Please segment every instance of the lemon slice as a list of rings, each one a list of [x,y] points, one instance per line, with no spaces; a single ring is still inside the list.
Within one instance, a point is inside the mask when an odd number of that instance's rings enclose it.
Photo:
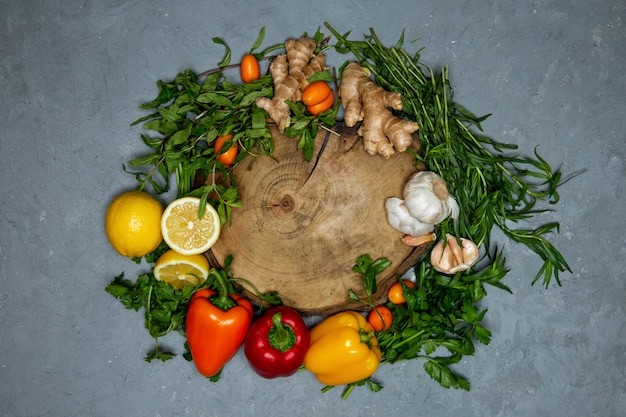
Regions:
[[[194,255],[204,253],[213,246],[219,238],[220,230],[220,221],[218,213],[210,204],[206,204],[205,210],[202,220],[198,216],[200,199],[196,197],[184,197],[172,201],[166,208],[161,219],[161,229],[163,238],[170,248],[179,253],[185,255]]]
[[[195,286],[206,281],[209,273],[209,264],[207,258],[203,255],[182,255],[171,249],[159,257],[154,268],[154,275],[156,279],[170,283],[176,289],[180,289],[185,286]]]

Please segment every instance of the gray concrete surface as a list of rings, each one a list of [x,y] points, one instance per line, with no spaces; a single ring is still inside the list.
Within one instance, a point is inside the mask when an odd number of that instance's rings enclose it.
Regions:
[[[242,416],[246,415],[359,416],[624,416],[625,392],[624,258],[626,247],[624,220],[626,53],[625,3],[619,0],[469,1],[242,1],[19,1],[0,1],[0,416]],[[121,170],[122,163],[146,151],[130,122],[143,114],[136,106],[154,96],[156,79],[168,79],[186,67],[199,71],[215,67],[224,49],[210,41],[214,36],[226,39],[236,56],[246,52],[262,26],[267,28],[266,46],[315,29],[327,20],[339,29],[360,35],[373,26],[385,43],[394,44],[403,29],[407,40],[420,38],[414,48],[424,46],[423,61],[436,68],[447,63],[458,101],[478,114],[494,113],[484,125],[487,135],[502,141],[516,143],[529,154],[536,145],[548,160],[568,174],[585,168],[587,172],[564,186],[555,212],[540,215],[535,222],[561,221],[561,233],[551,238],[572,266],[573,274],[562,275],[563,287],[529,285],[539,263],[533,254],[502,239],[511,271],[506,281],[514,294],[492,289],[484,302],[493,340],[455,368],[472,380],[471,392],[443,389],[423,372],[420,361],[384,367],[376,375],[385,388],[378,394],[357,388],[345,402],[337,392],[319,393],[320,385],[306,372],[281,380],[265,381],[252,373],[240,352],[217,383],[206,382],[181,357],[166,363],[145,363],[142,358],[152,341],[143,329],[142,315],[126,310],[103,289],[122,270],[130,278],[147,269],[113,253],[103,231],[103,214],[112,196],[135,185],[134,178]],[[162,341],[180,352],[180,339],[175,336]]]

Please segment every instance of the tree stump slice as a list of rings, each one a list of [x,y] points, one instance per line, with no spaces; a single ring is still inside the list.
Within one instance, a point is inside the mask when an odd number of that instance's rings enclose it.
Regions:
[[[349,289],[363,297],[361,276],[351,270],[359,256],[368,253],[375,260],[383,257],[391,261],[391,266],[377,277],[378,291],[374,298],[376,302],[384,302],[388,287],[413,266],[426,249],[408,247],[401,242],[402,234],[388,225],[384,205],[387,197],[402,197],[405,182],[416,170],[413,156],[405,152],[395,154],[388,160],[367,154],[354,129],[333,128],[342,135],[331,134],[316,166],[315,162],[327,131],[321,130],[316,138],[312,161],[306,162],[301,151],[296,148],[296,139],[286,137],[274,129],[272,133],[275,148],[272,157],[250,157],[233,169],[243,207],[233,209],[232,224],[223,227],[218,241],[207,254],[212,266],[220,268],[228,255],[234,256],[230,269],[234,276],[248,280],[261,292],[276,291],[286,305],[306,315],[326,315],[345,310],[363,310],[366,306],[349,300]],[[245,290],[253,294],[252,290],[244,285]]]

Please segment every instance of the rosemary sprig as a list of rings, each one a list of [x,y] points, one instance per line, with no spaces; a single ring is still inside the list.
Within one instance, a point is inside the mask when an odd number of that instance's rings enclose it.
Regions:
[[[337,39],[336,50],[340,53],[351,53],[361,65],[371,71],[377,83],[389,90],[402,94],[404,109],[403,116],[419,122],[420,128],[421,151],[415,154],[416,162],[421,162],[444,179],[461,208],[461,214],[455,222],[450,219],[439,225],[439,231],[466,237],[489,248],[489,240],[493,227],[497,226],[513,241],[526,245],[542,259],[543,265],[533,279],[533,284],[543,276],[543,286],[548,287],[553,277],[560,286],[559,272],[572,271],[563,256],[544,236],[560,228],[556,222],[529,229],[516,229],[512,225],[549,209],[536,207],[541,202],[556,204],[559,199],[558,188],[568,180],[563,180],[560,170],[554,170],[535,150],[534,157],[515,155],[516,145],[498,142],[477,132],[482,130],[481,124],[489,115],[478,117],[454,101],[447,68],[443,67],[439,73],[421,63],[419,51],[411,56],[403,48],[404,34],[393,47],[384,47],[373,30],[361,41],[348,40],[349,32],[343,36],[326,23],[327,27]]]

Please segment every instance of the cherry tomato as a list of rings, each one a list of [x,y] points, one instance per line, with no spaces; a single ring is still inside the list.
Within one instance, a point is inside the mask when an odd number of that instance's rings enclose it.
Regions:
[[[393,315],[391,311],[388,307],[382,305],[376,307],[369,312],[367,319],[368,323],[372,326],[375,331],[380,331],[389,329],[392,323],[393,319]]]
[[[415,286],[413,282],[409,280],[404,280],[401,282],[397,282],[392,285],[389,289],[387,295],[390,302],[394,304],[404,304],[406,301],[403,291],[403,284],[410,289],[413,289]]]

